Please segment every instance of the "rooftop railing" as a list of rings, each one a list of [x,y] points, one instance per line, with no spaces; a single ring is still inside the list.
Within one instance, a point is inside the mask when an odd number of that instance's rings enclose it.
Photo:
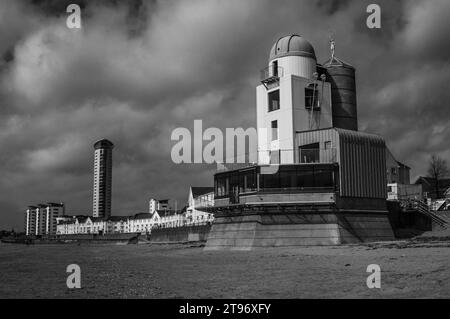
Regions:
[[[285,150],[263,151],[258,151],[257,157],[259,161],[255,162],[235,163],[217,163],[217,172],[223,172],[254,167],[260,165],[298,164],[331,164],[337,162],[337,152],[336,148],[324,148],[306,149],[300,148],[296,150]]]

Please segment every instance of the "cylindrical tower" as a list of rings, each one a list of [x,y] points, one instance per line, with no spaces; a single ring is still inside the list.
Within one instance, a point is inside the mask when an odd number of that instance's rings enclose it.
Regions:
[[[269,75],[282,77],[290,74],[310,79],[312,79],[313,73],[316,72],[316,66],[317,64],[315,52],[313,46],[304,38],[295,34],[294,35],[284,36],[277,40],[270,51],[269,64]]]
[[[112,178],[112,152],[114,145],[112,142],[106,139],[98,140],[94,145],[95,152],[94,169],[94,177],[93,200],[93,217],[100,217],[109,218],[111,214],[111,200]]]
[[[327,71],[327,81],[331,83],[332,114],[333,126],[334,127],[357,131],[358,129],[356,92],[355,75],[355,68],[352,66],[334,57],[330,60],[323,64]]]

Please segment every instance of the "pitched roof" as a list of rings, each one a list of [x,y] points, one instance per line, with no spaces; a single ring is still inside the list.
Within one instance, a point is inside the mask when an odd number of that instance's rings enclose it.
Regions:
[[[430,177],[426,177],[420,176],[416,181],[414,184],[423,184],[423,183],[427,184],[431,186],[434,186],[435,182],[435,179]],[[446,178],[444,179],[440,179],[439,182],[439,187],[442,188],[446,188],[450,187],[450,178]]]
[[[409,169],[411,169],[411,168],[403,163],[399,162],[401,161],[396,161],[399,166],[402,167]]]
[[[111,216],[106,220],[116,222],[123,221],[127,221],[125,220],[129,219],[129,216]]]
[[[75,220],[62,220],[64,221],[60,221],[59,220],[58,225],[70,224],[74,224],[75,222]]]
[[[89,216],[77,216],[76,219],[77,219],[79,223],[85,222]]]
[[[174,215],[179,214],[179,212],[174,210],[157,210],[158,215],[161,217],[165,217]]]
[[[214,192],[214,187],[191,187],[192,191],[192,193],[193,197],[197,197],[205,194]]]
[[[153,215],[154,214],[146,213],[138,213],[133,216],[129,218],[133,220],[134,220],[151,219]]]

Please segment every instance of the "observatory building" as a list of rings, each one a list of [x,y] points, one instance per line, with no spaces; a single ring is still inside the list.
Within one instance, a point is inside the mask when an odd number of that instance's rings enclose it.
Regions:
[[[205,249],[250,249],[254,247],[310,245],[325,245],[380,240],[390,240],[394,238],[386,205],[389,163],[397,161],[387,161],[388,152],[383,137],[358,131],[355,68],[334,55],[334,41],[331,42],[331,58],[322,64],[317,62],[314,48],[306,39],[298,35],[290,35],[278,39],[271,48],[267,67],[261,71],[261,83],[256,89],[256,113],[258,136],[258,164],[242,164],[242,168],[224,169],[214,175],[215,189],[215,219]]]

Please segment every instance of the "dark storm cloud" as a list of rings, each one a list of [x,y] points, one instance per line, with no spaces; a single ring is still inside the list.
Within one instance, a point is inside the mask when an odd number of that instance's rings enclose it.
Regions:
[[[316,0],[316,2],[317,6],[323,10],[328,14],[333,14],[340,10],[344,9],[345,8],[349,5],[351,1],[349,0]]]
[[[367,1],[214,1],[83,1],[83,30],[75,31],[65,28],[65,7],[70,1],[0,1],[0,106],[0,203],[2,210],[0,225],[21,226],[25,205],[48,201],[65,201],[69,212],[91,214],[92,164],[92,143],[99,138],[110,138],[114,143],[113,212],[119,214],[146,211],[149,197],[176,197],[181,205],[186,201],[188,185],[212,185],[213,167],[206,165],[174,165],[170,158],[172,130],[177,127],[193,128],[193,119],[203,119],[205,127],[255,127],[255,87],[258,83],[259,70],[266,65],[270,47],[277,38],[288,33],[298,33],[306,37],[315,47],[319,62],[328,59],[330,34],[336,38],[337,55],[357,67],[358,111],[361,129],[383,135],[397,157],[413,167],[413,174],[424,174],[427,154],[436,152],[450,159],[448,123],[450,116],[446,102],[450,97],[447,87],[450,80],[448,38],[450,31],[448,22],[449,2],[444,0],[428,1],[379,1],[382,8],[382,30],[370,30],[365,27]]]

